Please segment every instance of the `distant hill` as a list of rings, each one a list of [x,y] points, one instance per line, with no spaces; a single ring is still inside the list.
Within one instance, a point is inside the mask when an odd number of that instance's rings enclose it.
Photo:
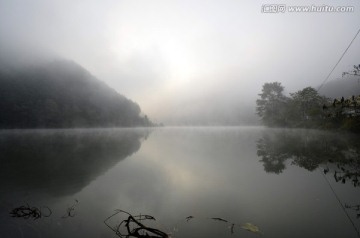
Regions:
[[[342,97],[347,98],[352,96],[353,95],[360,95],[360,77],[356,78],[354,77],[356,76],[350,76],[330,81],[323,86],[319,92],[321,94],[331,98],[340,98]]]
[[[7,67],[0,64],[0,128],[61,128],[84,127],[119,127],[148,126],[152,124],[146,116],[142,116],[139,105],[123,96],[118,93],[104,83],[98,80],[82,67],[71,61],[63,60],[52,60],[54,61],[23,67]]]

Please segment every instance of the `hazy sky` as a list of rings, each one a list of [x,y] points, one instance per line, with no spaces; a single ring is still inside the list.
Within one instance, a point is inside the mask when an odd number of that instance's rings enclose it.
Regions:
[[[264,82],[279,81],[290,91],[298,90],[307,86],[318,86],[326,77],[360,27],[360,4],[359,0],[286,1],[292,5],[305,5],[354,6],[354,13],[289,13],[261,13],[262,4],[282,4],[287,2],[251,0],[208,0],[204,1],[188,0],[129,0],[125,1],[115,0],[0,0],[0,46],[14,45],[18,48],[48,51],[74,61],[86,68],[94,75],[122,94],[139,103],[143,111],[156,121],[174,122],[186,120],[200,111],[209,117],[221,114],[229,115],[242,108],[253,108],[255,99]],[[360,63],[360,36],[359,36],[329,79],[341,78],[341,72],[352,69],[352,65]],[[237,115],[244,118],[248,115]]]

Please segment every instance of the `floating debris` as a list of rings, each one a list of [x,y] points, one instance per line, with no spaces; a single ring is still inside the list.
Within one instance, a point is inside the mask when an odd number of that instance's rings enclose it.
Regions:
[[[248,231],[259,234],[263,234],[262,233],[259,228],[255,225],[251,223],[246,223],[244,224],[240,227]]]
[[[48,214],[43,214],[42,209],[34,206],[32,207],[31,208],[29,204],[26,205],[28,206],[21,206],[13,209],[10,213],[11,216],[14,217],[27,219],[32,218],[35,220],[40,218],[43,217],[47,217],[51,216],[52,212],[51,209],[45,206],[42,208],[46,208],[47,211],[48,209]]]
[[[194,218],[193,216],[189,216],[187,217],[186,218],[187,223],[188,221]]]
[[[139,221],[154,220],[156,219],[152,216],[148,215],[138,215],[134,216],[127,212],[122,210],[116,210],[115,213],[104,220],[105,225],[109,227],[112,231],[114,231],[117,236],[126,238],[130,237],[143,238],[169,238],[169,235],[162,231],[151,227],[146,226]],[[115,228],[110,226],[107,222],[108,222],[108,220],[120,213],[123,213],[127,215],[127,218],[121,221]],[[123,231],[120,230],[125,230],[125,232]]]
[[[71,206],[67,208],[67,210],[66,214],[61,217],[63,218],[74,217],[75,215],[75,208],[79,202],[77,201],[79,200],[75,199],[75,204],[74,204]]]
[[[234,234],[234,229],[235,225],[233,222],[232,225],[229,227],[230,229],[231,234]]]
[[[216,221],[229,222],[227,220],[220,218],[214,217],[216,218],[209,218],[215,220]]]

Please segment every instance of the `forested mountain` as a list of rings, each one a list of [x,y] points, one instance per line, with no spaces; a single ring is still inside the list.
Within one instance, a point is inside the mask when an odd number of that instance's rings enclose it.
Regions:
[[[97,79],[82,67],[71,61],[63,60],[52,60],[54,61],[23,67],[7,67],[0,64],[0,128],[60,128],[83,127],[115,127],[148,126],[152,124],[147,117],[142,115],[139,105],[116,92],[105,84]]]

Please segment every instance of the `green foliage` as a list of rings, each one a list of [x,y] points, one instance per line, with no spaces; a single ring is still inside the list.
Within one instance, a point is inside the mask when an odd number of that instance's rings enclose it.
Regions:
[[[263,122],[265,124],[269,126],[284,126],[286,123],[286,114],[285,107],[287,99],[283,94],[284,87],[278,82],[271,83],[265,83],[262,89],[262,93],[259,94],[260,98],[256,102],[257,105],[256,110],[257,114],[259,115]]]
[[[326,97],[320,96],[314,88],[310,87],[307,87],[294,93],[290,93],[291,98],[289,104],[291,108],[290,114],[292,123],[302,127],[313,127],[317,126],[321,124],[322,120],[325,116],[325,114],[322,108],[324,104],[328,103],[330,101]]]
[[[259,94],[260,98],[256,101],[257,105],[256,111],[265,125],[275,127],[313,128],[332,129],[340,129],[349,130],[355,132],[360,132],[360,117],[359,115],[360,97],[353,96],[347,99],[334,99],[333,102],[328,98],[319,94],[313,87],[307,87],[294,93],[290,93],[290,97],[283,96],[283,88],[279,82],[274,82],[272,83],[264,83],[261,94]]]
[[[341,128],[346,130],[350,130],[357,133],[360,133],[360,120],[358,118],[354,117],[349,117],[351,118],[344,118],[341,124]]]
[[[84,69],[72,62],[64,61],[55,61],[44,65],[25,68],[18,71],[14,70],[10,72],[0,71],[0,128],[60,128],[83,127],[117,127],[148,126],[153,125],[146,116],[142,116],[139,105],[119,94],[102,82],[98,80]]]

